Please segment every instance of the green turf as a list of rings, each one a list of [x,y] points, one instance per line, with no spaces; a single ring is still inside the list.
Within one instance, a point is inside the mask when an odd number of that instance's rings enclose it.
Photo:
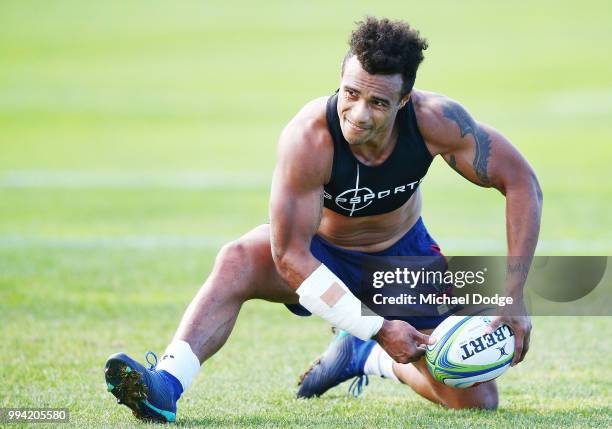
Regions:
[[[607,1],[493,3],[481,1],[445,2],[235,2],[222,6],[211,2],[77,1],[2,1],[0,9],[0,407],[50,406],[70,408],[73,428],[141,425],[105,391],[102,369],[106,356],[121,349],[139,358],[148,350],[163,351],[183,310],[208,273],[219,246],[267,219],[268,186],[280,129],[307,100],[332,92],[338,84],[339,66],[353,22],[367,13],[408,19],[431,41],[416,86],[448,95],[462,102],[476,117],[499,128],[529,159],[541,179],[545,197],[540,254],[611,254],[612,148],[612,78],[610,6]],[[316,401],[294,401],[296,377],[330,340],[323,321],[293,317],[282,306],[256,302],[246,304],[227,346],[207,364],[179,404],[178,425],[221,427],[612,427],[611,318],[535,318],[531,350],[526,361],[500,379],[501,402],[498,412],[450,411],[431,405],[404,387],[374,379],[360,399],[348,398],[345,385]],[[494,191],[480,189],[464,181],[438,160],[423,185],[426,224],[447,254],[504,253],[504,199]]]

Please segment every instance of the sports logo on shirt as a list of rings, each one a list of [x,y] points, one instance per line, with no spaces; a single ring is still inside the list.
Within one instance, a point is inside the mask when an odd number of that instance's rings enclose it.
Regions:
[[[325,191],[323,195],[325,199],[333,200],[338,207],[350,212],[348,216],[352,216],[354,212],[361,210],[367,207],[377,200],[409,190],[414,190],[421,183],[422,179],[390,189],[375,192],[367,187],[359,187],[359,164],[357,164],[357,174],[355,186],[342,192],[334,198],[332,195]]]

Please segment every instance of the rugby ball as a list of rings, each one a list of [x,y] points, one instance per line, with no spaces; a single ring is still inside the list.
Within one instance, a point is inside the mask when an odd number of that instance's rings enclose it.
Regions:
[[[426,352],[426,364],[429,371],[435,379],[447,385],[458,388],[466,388],[499,377],[509,368],[514,354],[514,334],[508,325],[502,325],[490,334],[485,334],[485,329],[492,321],[493,317],[487,316],[450,316],[441,323],[431,334],[437,341],[434,345],[428,345]]]

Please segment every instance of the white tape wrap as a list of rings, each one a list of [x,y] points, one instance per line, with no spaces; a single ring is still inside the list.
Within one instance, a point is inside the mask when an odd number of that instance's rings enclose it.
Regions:
[[[314,314],[319,316],[333,325],[363,340],[369,339],[379,331],[383,323],[383,318],[379,316],[362,316],[361,311],[361,302],[354,296],[343,282],[330,270],[323,263],[304,281],[296,291],[299,296],[299,303]]]

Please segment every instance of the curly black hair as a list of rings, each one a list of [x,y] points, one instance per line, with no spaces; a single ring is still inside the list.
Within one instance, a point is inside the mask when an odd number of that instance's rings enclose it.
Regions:
[[[393,21],[386,18],[378,19],[367,15],[364,21],[357,22],[358,26],[352,33],[349,42],[350,48],[342,63],[342,72],[348,59],[356,55],[363,69],[372,74],[401,74],[403,79],[403,89],[400,97],[404,96],[411,91],[415,81],[417,69],[424,58],[423,52],[428,46],[427,39],[421,38],[418,31],[410,27],[408,23],[399,20]]]

